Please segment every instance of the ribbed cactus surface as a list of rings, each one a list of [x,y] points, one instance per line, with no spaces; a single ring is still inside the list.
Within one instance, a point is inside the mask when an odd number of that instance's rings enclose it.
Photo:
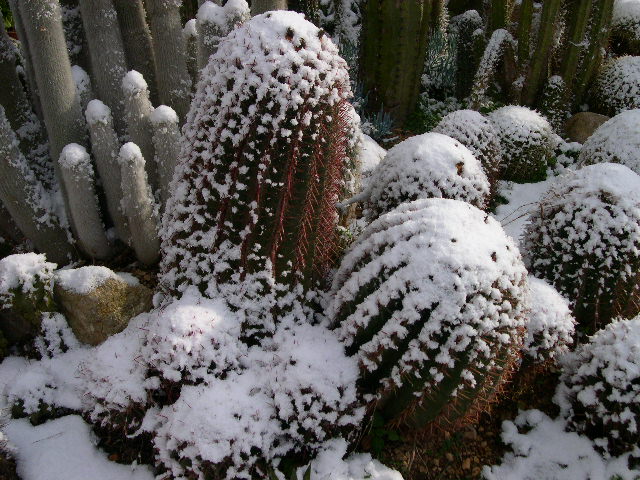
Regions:
[[[280,284],[294,283],[300,276],[306,284],[323,275],[333,262],[337,220],[336,204],[342,185],[352,110],[347,100],[351,94],[346,63],[338,54],[337,48],[323,32],[295,12],[271,12],[254,18],[225,38],[201,75],[201,80],[185,127],[182,152],[172,185],[173,195],[168,204],[162,231],[162,260],[163,284],[169,292],[177,292],[194,283],[204,289],[213,279],[219,283],[238,284],[252,275],[267,275]]]
[[[357,356],[361,370],[360,388],[380,409],[385,419],[393,425],[419,428],[461,424],[487,405],[505,379],[520,347],[526,307],[526,272],[516,245],[496,221],[480,210],[464,202],[444,199],[427,199],[404,204],[373,222],[362,234],[345,257],[334,279],[332,291],[333,302],[330,313],[349,354]]]

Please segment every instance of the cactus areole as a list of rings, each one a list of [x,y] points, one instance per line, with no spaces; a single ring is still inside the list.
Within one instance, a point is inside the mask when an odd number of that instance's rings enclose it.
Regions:
[[[325,33],[295,12],[277,11],[257,16],[225,38],[204,70],[184,130],[184,142],[162,228],[162,283],[169,293],[179,293],[189,285],[196,285],[205,291],[210,284],[239,284],[250,281],[253,275],[272,278],[280,285],[298,284],[300,278],[305,286],[323,276],[334,260],[337,218],[336,202],[344,177],[352,108],[347,101],[351,94],[346,62],[338,55],[338,50]]]

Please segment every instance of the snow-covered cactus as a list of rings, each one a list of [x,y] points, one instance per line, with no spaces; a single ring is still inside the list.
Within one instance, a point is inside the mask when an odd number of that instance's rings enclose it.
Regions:
[[[571,428],[592,438],[597,449],[604,453],[615,457],[631,451],[638,456],[638,440],[640,433],[640,316],[630,320],[616,320],[595,334],[566,359],[556,398],[561,407],[561,413],[568,418],[568,423]]]
[[[74,256],[72,247],[68,244],[67,233],[62,227],[58,219],[53,213],[53,207],[49,196],[20,151],[18,145],[18,141],[4,113],[4,109],[0,106],[0,201],[8,211],[22,233],[33,242],[36,249],[47,254],[49,258],[58,263],[65,264]]]
[[[622,315],[628,317],[637,314],[640,306],[636,300],[639,292],[640,244],[640,177],[623,165],[604,163],[588,166],[562,176],[552,186],[532,214],[524,236],[527,265],[531,273],[555,286],[570,301],[580,329],[587,333],[592,333],[608,323],[614,317]]]
[[[95,176],[90,157],[85,148],[80,145],[74,143],[65,146],[60,156],[59,167],[61,174],[61,180],[65,188],[69,209],[71,227],[79,247],[83,253],[92,258],[99,259],[108,259],[113,252],[103,224],[95,188]]]
[[[155,151],[152,138],[153,128],[151,121],[151,115],[154,109],[150,101],[150,96],[147,83],[140,73],[135,71],[130,71],[124,76],[121,86],[126,101],[125,106],[127,129],[129,135],[129,139],[139,147],[142,153],[143,157],[147,162],[146,166],[148,178],[153,192],[158,186],[157,169],[155,163]]]
[[[640,157],[638,153],[640,149],[640,137],[638,133],[640,126],[640,108],[623,112],[610,119],[599,127],[585,142],[578,158],[579,165],[588,165],[606,162],[619,163],[628,167],[636,173],[640,175]]]
[[[158,185],[160,191],[161,207],[163,211],[170,196],[170,186],[180,153],[180,134],[178,117],[174,110],[169,107],[163,105],[156,108],[152,113],[150,117],[153,128],[153,133],[152,138],[155,151],[155,162],[157,171]]]
[[[490,189],[488,179],[480,163],[469,150],[461,142],[440,133],[427,133],[422,135],[411,137],[389,150],[386,157],[376,168],[369,183],[367,204],[372,216],[376,217],[392,210],[405,202],[426,198],[446,198],[465,201],[479,208],[486,207]]]
[[[224,7],[217,5],[210,1],[204,2],[198,11],[197,20],[198,44],[198,68],[201,70],[208,62],[209,58],[216,50],[221,39],[227,35],[232,29],[248,20],[251,16],[249,7],[245,0],[228,0]]]
[[[120,149],[118,160],[120,164],[121,174],[122,204],[123,210],[127,218],[132,245],[139,260],[148,265],[152,265],[157,262],[159,256],[158,217],[153,195],[149,184],[145,167],[145,160],[140,149],[136,144],[129,142]]]
[[[546,117],[555,132],[562,132],[566,123],[570,116],[571,108],[568,88],[566,83],[561,76],[555,75],[548,79],[542,91],[539,103],[541,113]]]
[[[619,55],[640,55],[640,3],[636,0],[616,0],[614,4],[612,19],[611,42],[611,47],[614,52]]]
[[[334,278],[330,313],[349,354],[359,359],[361,371],[360,387],[378,406],[385,419],[393,425],[405,425],[416,428],[460,425],[486,406],[509,374],[521,347],[527,307],[527,273],[515,243],[489,215],[464,202],[445,199],[427,199],[405,204],[374,221],[357,240],[345,257]]]
[[[269,11],[278,10],[287,10],[288,6],[287,0],[252,0],[251,15],[255,16]]]
[[[199,70],[198,65],[198,36],[196,19],[191,19],[185,23],[183,30],[183,41],[185,45],[187,68],[192,84],[192,90],[196,87],[197,83]]]
[[[538,181],[545,178],[548,165],[552,158],[557,139],[549,122],[537,112],[524,107],[510,105],[499,109],[489,114],[489,118],[498,134],[503,153],[503,179],[519,182],[527,182]]]
[[[162,284],[168,292],[177,293],[193,283],[205,289],[214,280],[227,285],[245,285],[249,296],[267,277],[283,284],[301,283],[307,286],[324,275],[333,261],[337,236],[337,201],[343,182],[352,112],[348,99],[351,95],[346,62],[339,57],[337,48],[325,33],[296,13],[279,11],[258,16],[232,32],[220,44],[217,52],[204,70],[184,131],[183,149],[172,185],[173,190],[163,222]]]
[[[480,58],[476,54],[476,43],[475,32],[480,31],[482,37],[484,24],[480,15],[476,10],[469,10],[451,19],[450,27],[456,36],[456,96],[459,98],[465,98],[470,94],[473,84],[474,75],[477,70]]]
[[[98,100],[92,100],[89,104],[85,113],[90,135],[92,150],[96,166],[102,185],[105,194],[108,212],[120,238],[125,243],[129,243],[130,237],[127,219],[123,212],[120,204],[122,197],[120,165],[117,161],[120,147],[117,135],[114,129],[111,112],[105,104]]]
[[[182,27],[179,10],[182,0],[147,0],[145,3],[152,35],[157,77],[156,77],[159,101],[174,108],[183,123],[189,109],[191,86],[191,81],[187,67],[185,45],[182,39]]]
[[[79,66],[74,65],[72,68],[72,75],[80,101],[81,108],[84,113],[90,101],[96,98],[95,97],[90,77],[87,72]]]
[[[113,5],[116,11],[124,48],[127,64],[127,70],[139,71],[148,83],[152,101],[157,101],[155,61],[151,36],[142,0],[113,0]]]
[[[458,141],[470,150],[477,160],[479,160],[486,174],[490,184],[491,197],[495,194],[502,166],[503,154],[498,135],[492,123],[480,113],[473,110],[458,110],[445,116],[432,131],[448,136]]]
[[[84,28],[91,57],[91,65],[97,96],[110,108],[114,116],[114,125],[117,133],[122,136],[125,132],[124,113],[124,100],[121,87],[122,80],[127,71],[127,67],[122,38],[115,9],[112,0],[79,0]]]
[[[614,116],[624,111],[640,108],[640,56],[623,56],[612,60],[605,64],[595,79],[593,94],[594,106],[597,112],[610,116]]]
[[[575,331],[575,320],[571,314],[569,302],[560,295],[557,290],[543,280],[529,276],[530,298],[530,309],[526,326],[526,334],[523,349],[525,360],[531,363],[542,365],[549,361],[554,362],[562,355],[566,353],[572,344]]]

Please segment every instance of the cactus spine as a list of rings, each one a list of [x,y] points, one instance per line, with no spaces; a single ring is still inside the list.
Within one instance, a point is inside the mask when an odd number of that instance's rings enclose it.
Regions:
[[[170,106],[178,113],[179,117],[183,122],[189,109],[191,85],[191,81],[187,68],[187,62],[184,43],[178,40],[182,38],[182,28],[179,10],[182,0],[147,0],[145,4],[147,8],[152,35],[156,66],[158,92],[160,102]]]
[[[288,10],[288,0],[253,0],[251,8],[251,16],[259,15],[268,11],[277,10]]]
[[[67,240],[67,234],[45,205],[46,192],[29,167],[26,160],[18,148],[18,142],[5,115],[4,109],[0,105],[0,196],[1,204],[8,210],[18,227],[25,236],[30,239],[38,250],[45,253],[50,260],[60,264],[65,264],[76,255]]]
[[[92,100],[86,111],[86,117],[90,135],[93,153],[99,176],[102,180],[102,184],[106,198],[108,212],[113,222],[120,239],[125,243],[129,243],[130,237],[127,221],[120,204],[122,197],[120,166],[118,161],[118,157],[120,145],[114,129],[111,112],[105,104],[98,100]]]
[[[127,128],[131,141],[141,148],[143,159],[150,159],[146,166],[150,184],[154,191],[157,187],[157,170],[153,160],[155,156],[152,138],[152,128],[150,116],[154,110],[149,98],[149,92],[146,81],[139,72],[132,71],[127,73],[122,82],[122,89],[126,100],[125,107]]]
[[[145,161],[139,148],[133,143],[129,142],[120,149],[119,156],[119,161],[121,169],[121,184],[123,195],[122,203],[128,220],[132,244],[138,259],[145,264],[153,264],[157,262],[159,255],[159,242],[157,230],[157,217],[152,192],[147,180],[147,175],[145,169]]]
[[[112,0],[117,15],[127,62],[127,70],[135,70],[141,73],[148,83],[152,101],[157,102],[156,75],[156,67],[151,36],[142,0]]]
[[[100,211],[94,185],[94,173],[90,158],[85,148],[77,144],[68,144],[61,153],[59,163],[62,181],[67,192],[70,221],[75,237],[81,250],[89,257],[99,259],[108,259],[112,252],[100,215]]]
[[[169,184],[172,180],[180,152],[180,133],[178,119],[177,115],[174,110],[166,106],[158,106],[151,115],[151,119],[153,126],[153,142],[156,154],[156,166],[158,174],[158,183],[160,191],[161,205],[163,210],[169,198],[170,194]]]
[[[92,71],[98,97],[110,108],[114,115],[114,125],[119,135],[123,135],[125,131],[124,114],[124,105],[121,88],[121,82],[127,70],[123,44],[116,13],[110,0],[80,0],[80,4],[84,28],[91,57]]]

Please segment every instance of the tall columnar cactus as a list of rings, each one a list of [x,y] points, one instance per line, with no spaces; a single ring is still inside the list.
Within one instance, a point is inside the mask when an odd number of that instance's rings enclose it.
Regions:
[[[288,6],[288,0],[252,0],[251,15],[255,16],[269,11],[276,10],[287,10]]]
[[[152,132],[151,115],[154,109],[150,101],[148,86],[142,75],[138,72],[130,70],[122,80],[122,90],[126,101],[125,106],[127,129],[130,139],[134,143],[139,147],[142,152],[143,158],[147,161],[146,166],[150,184],[154,191],[158,186],[156,165],[154,160],[155,154],[152,138]]]
[[[83,24],[91,57],[92,72],[97,95],[111,110],[114,115],[114,125],[119,135],[123,135],[125,131],[124,114],[124,100],[121,88],[122,80],[127,70],[126,60],[122,38],[115,9],[111,0],[80,0]]]
[[[248,295],[260,295],[260,285],[295,284],[299,278],[305,286],[322,277],[334,259],[337,228],[336,204],[343,180],[352,108],[347,100],[351,94],[346,62],[339,57],[337,48],[325,33],[293,12],[271,12],[254,18],[228,35],[204,71],[185,128],[182,154],[173,182],[173,195],[167,206],[163,227],[162,285],[170,292],[180,292],[193,283],[204,289],[214,280],[220,285],[244,285]],[[239,300],[241,308],[252,308],[262,300],[255,298],[255,302]]]
[[[166,106],[158,106],[151,115],[151,120],[153,127],[153,136],[152,138],[155,150],[155,160],[158,176],[158,186],[160,191],[161,207],[162,212],[167,203],[170,196],[170,190],[169,186],[173,176],[178,160],[180,152],[180,133],[178,117],[174,110]]]
[[[70,223],[79,247],[86,256],[98,259],[108,259],[112,253],[112,249],[106,234],[102,221],[94,184],[95,179],[90,157],[85,148],[77,144],[68,144],[62,151],[58,161],[62,179],[68,199],[68,208],[70,216]]]
[[[566,13],[571,16],[568,27],[568,33],[560,70],[560,75],[569,89],[570,89],[574,81],[579,65],[581,56],[584,54],[585,47],[589,45],[589,40],[586,36],[590,16],[592,9],[592,0],[580,0],[571,5],[576,8]]]
[[[129,142],[120,149],[119,156],[119,161],[121,169],[121,186],[123,194],[122,205],[127,218],[133,247],[139,260],[146,264],[151,265],[157,262],[159,255],[158,222],[156,208],[152,192],[147,179],[147,174],[145,170],[145,161],[139,147],[133,143]]]
[[[435,29],[433,17],[440,0],[422,0],[397,2],[396,0],[368,0],[362,5],[363,13],[363,24],[361,38],[360,71],[365,88],[370,94],[372,112],[377,112],[382,108],[391,114],[398,125],[402,125],[407,117],[415,107],[418,97],[421,76],[424,63],[429,32]]]
[[[0,200],[24,235],[31,240],[38,250],[47,254],[48,258],[56,263],[65,264],[75,256],[74,252],[67,239],[67,233],[61,226],[59,221],[52,212],[52,207],[47,193],[30,168],[26,160],[18,148],[18,141],[4,113],[4,109],[0,105]]]
[[[35,0],[26,2],[19,2],[20,14],[26,32],[40,99],[42,106],[45,125],[48,135],[50,151],[54,166],[59,174],[58,161],[63,148],[70,143],[86,144],[85,124],[75,86],[67,53],[59,4],[54,0]]]
[[[492,32],[498,29],[508,28],[508,26],[512,10],[514,5],[512,0],[490,0],[490,3],[488,11],[488,31]]]
[[[457,39],[456,48],[456,95],[460,98],[464,98],[469,95],[473,84],[474,75],[478,67],[480,58],[475,55],[475,42],[474,33],[483,28],[483,22],[478,12],[474,10],[470,10],[456,17],[451,20],[451,27],[455,30],[455,34]]]
[[[196,87],[198,75],[198,39],[197,22],[195,18],[187,21],[183,29],[183,40],[185,47],[187,62],[187,68],[192,84],[192,91]]]
[[[187,68],[187,61],[184,43],[182,41],[182,27],[179,10],[182,0],[147,0],[145,3],[147,10],[153,41],[153,47],[155,58],[159,101],[174,108],[183,122],[189,109],[191,82]]]
[[[105,195],[108,211],[120,239],[125,243],[129,243],[130,239],[129,229],[126,217],[123,212],[120,204],[122,197],[120,166],[118,160],[120,145],[117,135],[114,129],[111,112],[105,104],[98,100],[92,100],[85,113],[91,139],[92,151]]]
[[[198,43],[198,68],[203,69],[210,57],[217,49],[218,44],[222,38],[226,36],[234,27],[243,23],[248,20],[251,16],[248,5],[245,0],[230,0],[222,7],[210,1],[204,2],[198,11],[197,21]]]
[[[523,0],[519,8],[519,18],[517,31],[518,51],[517,49],[518,62],[521,68],[527,66],[530,60],[531,50],[531,29],[533,21],[534,5],[534,0]]]
[[[86,71],[79,66],[74,65],[72,68],[72,74],[73,78],[79,98],[82,112],[85,111],[90,101],[94,99],[95,97],[90,77]]]
[[[369,400],[376,403],[386,421],[396,426],[407,426],[418,429],[445,426],[449,429],[463,424],[484,408],[504,382],[517,358],[522,339],[527,307],[527,274],[514,241],[505,234],[498,222],[474,207],[461,201],[442,199],[427,199],[405,204],[370,224],[347,254],[334,278],[330,313],[349,354],[359,359],[361,374],[359,387]]]
[[[116,11],[127,62],[127,70],[135,70],[141,73],[148,83],[152,101],[157,101],[156,76],[156,67],[151,36],[142,0],[113,0],[113,5]]]

